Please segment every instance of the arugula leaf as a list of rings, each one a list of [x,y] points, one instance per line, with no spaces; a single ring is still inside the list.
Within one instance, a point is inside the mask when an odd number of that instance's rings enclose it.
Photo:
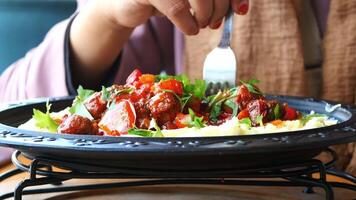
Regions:
[[[243,84],[249,91],[249,92],[261,95],[263,95],[263,93],[254,86],[257,83],[259,83],[259,80],[255,79],[253,79],[251,80],[246,82],[241,80],[240,79],[241,84]]]
[[[200,79],[196,79],[193,85],[193,92],[192,90],[193,95],[201,99],[205,97],[206,90],[207,86],[205,81]]]
[[[240,123],[248,125],[250,128],[252,126],[252,122],[250,118],[244,118],[238,121],[240,122]]]
[[[134,128],[132,128],[128,130],[128,134],[131,135],[136,135],[144,137],[153,137],[153,131],[149,130]]]
[[[81,115],[85,117],[89,117],[89,119],[91,119],[93,118],[88,111],[87,111],[83,103],[88,98],[93,94],[96,92],[92,90],[85,89],[81,86],[79,86],[77,90],[78,95],[76,97],[73,102],[72,106],[69,110],[70,113],[72,114],[76,114]],[[89,115],[87,114],[89,113]],[[86,110],[86,113],[85,111]]]
[[[256,121],[260,126],[264,126],[263,121],[263,115],[259,115],[256,117]]]
[[[47,129],[50,132],[57,132],[57,129],[59,125],[51,118],[50,114],[51,104],[50,105],[48,101],[46,103],[46,113],[41,112],[40,110],[34,109],[33,110],[33,118],[36,122],[35,121],[35,125],[39,128]]]
[[[192,123],[190,125],[194,127],[201,128],[205,127],[204,121],[203,117],[198,117],[190,107],[188,110],[190,117],[191,115]]]
[[[207,97],[208,107],[207,109],[210,113],[210,120],[214,121],[215,122],[217,121],[217,117],[221,114],[221,109],[222,103],[232,99],[232,98],[236,97],[237,93],[235,92],[236,90],[229,89],[231,90],[219,91],[216,95],[212,95]],[[236,115],[237,115],[237,113],[233,113]],[[238,108],[234,108],[237,109],[238,111]],[[237,112],[236,110],[235,112]]]
[[[205,97],[206,87],[207,87],[205,81],[200,79],[196,79],[194,83],[191,83],[189,79],[186,75],[180,75],[172,76],[165,74],[159,74],[161,75],[156,75],[156,80],[157,82],[161,80],[174,79],[178,81],[181,81],[183,85],[184,92],[186,95],[191,94],[199,98],[199,99],[203,99]]]
[[[136,135],[144,137],[163,137],[161,130],[158,125],[154,119],[152,119],[150,123],[150,127],[154,128],[155,130],[140,129],[136,127],[132,128],[128,130],[128,134],[132,135]]]
[[[174,79],[182,82],[183,86],[186,86],[190,84],[190,79],[185,75],[178,75],[171,77],[174,78]]]
[[[212,106],[210,113],[210,116],[209,117],[211,121],[216,122],[218,119],[218,117],[221,113],[221,108],[222,102],[220,101],[216,103]]]
[[[260,80],[256,79],[252,79],[248,81],[249,84],[254,85],[260,83]]]
[[[101,96],[102,100],[104,101],[108,101],[110,98],[110,92],[106,89],[108,88],[106,88],[103,86],[102,85]]]
[[[280,119],[281,117],[281,112],[279,104],[277,103],[273,111],[274,111],[274,119]]]
[[[127,88],[119,89],[120,90],[115,89],[113,93],[115,96],[116,96],[123,94],[127,94],[125,93],[129,94],[133,92],[134,90],[134,88],[128,87]]]
[[[327,117],[327,115],[323,114],[310,114],[303,116],[300,120],[301,124],[304,126],[307,122],[313,118],[318,117]]]
[[[181,98],[181,102],[182,108],[181,106],[181,111],[182,113],[186,105],[189,101],[193,95],[191,94],[183,94],[183,97]]]
[[[165,92],[171,93],[178,99],[182,107],[183,103],[182,98],[177,95],[174,91],[170,90],[161,90]]]
[[[151,120],[151,124],[153,124],[153,129],[154,127],[155,131],[153,131],[153,136],[151,137],[163,137],[163,135],[160,128],[157,123],[155,119],[154,118]]]
[[[237,116],[239,107],[238,108],[238,104],[234,103],[234,100],[233,102],[230,98],[229,100],[226,100],[224,104],[231,108],[233,110],[232,117],[233,117]]]

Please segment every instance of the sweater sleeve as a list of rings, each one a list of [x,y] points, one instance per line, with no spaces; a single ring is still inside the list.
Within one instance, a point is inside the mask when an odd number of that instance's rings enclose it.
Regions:
[[[31,98],[53,96],[64,96],[68,94],[68,91],[66,86],[64,54],[65,35],[67,27],[70,21],[70,18],[54,26],[48,33],[40,45],[31,50],[22,58],[8,67],[8,68],[0,77],[0,103],[7,103]]]

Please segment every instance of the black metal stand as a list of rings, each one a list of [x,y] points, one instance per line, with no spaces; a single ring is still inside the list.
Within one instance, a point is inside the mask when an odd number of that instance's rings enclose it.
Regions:
[[[305,193],[313,193],[313,187],[321,187],[325,192],[325,200],[334,200],[333,187],[339,187],[356,191],[356,185],[343,183],[333,182],[327,182],[326,175],[331,174],[346,179],[352,183],[356,184],[356,178],[344,172],[334,170],[332,167],[336,159],[336,155],[334,151],[327,149],[333,158],[330,162],[324,164],[320,161],[315,159],[286,164],[280,163],[251,169],[200,171],[180,171],[176,172],[168,171],[141,170],[137,171],[128,169],[112,169],[112,171],[105,169],[105,172],[98,170],[86,170],[94,167],[81,164],[69,163],[50,159],[38,158],[31,160],[31,165],[26,165],[18,159],[22,155],[20,151],[13,152],[12,161],[17,168],[0,175],[0,182],[19,173],[25,172],[29,172],[29,178],[20,182],[13,193],[3,194],[0,199],[4,199],[14,197],[15,200],[21,200],[23,195],[60,192],[76,191],[111,188],[119,188],[137,186],[159,185],[168,184],[197,184],[261,186],[282,186],[286,187],[295,186],[301,186],[306,187]],[[24,189],[28,187],[48,184],[59,185],[65,181],[74,178],[78,179],[113,178],[133,179],[138,178],[148,180],[140,181],[132,181],[112,183],[83,185],[77,186],[69,186],[53,187],[41,189]],[[265,178],[280,178],[285,180],[265,180]],[[312,178],[313,173],[319,173],[319,178]],[[57,168],[65,170],[55,170],[54,167]]]

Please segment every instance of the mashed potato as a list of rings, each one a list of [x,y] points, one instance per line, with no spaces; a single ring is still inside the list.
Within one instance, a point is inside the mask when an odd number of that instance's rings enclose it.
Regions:
[[[256,127],[252,127],[247,124],[241,122],[235,117],[230,120],[219,126],[208,126],[200,129],[196,128],[186,128],[171,130],[162,130],[164,137],[197,137],[220,136],[247,135],[258,134],[271,133],[293,131],[307,129],[317,128],[332,125],[337,123],[337,120],[333,120],[326,117],[313,117],[303,125],[302,120],[283,121],[277,126],[271,123],[267,123],[262,126]]]
[[[262,126],[252,127],[248,124],[243,122],[235,117],[218,126],[208,126],[201,128],[185,128],[170,130],[162,130],[163,137],[198,137],[221,136],[250,135],[255,134],[259,134],[281,132],[293,131],[306,129],[310,129],[333,125],[337,123],[337,120],[331,119],[326,116],[318,116],[314,117],[311,117],[304,125],[301,120],[282,121],[276,125],[272,123],[267,123]],[[47,130],[39,128],[34,124],[36,123],[34,119],[30,119],[30,120],[23,124],[18,127],[24,129],[38,131],[49,132]],[[51,117],[55,120],[61,119],[65,114],[69,114],[68,108],[67,109],[57,113],[51,113]],[[126,135],[132,137],[136,137],[133,135]]]

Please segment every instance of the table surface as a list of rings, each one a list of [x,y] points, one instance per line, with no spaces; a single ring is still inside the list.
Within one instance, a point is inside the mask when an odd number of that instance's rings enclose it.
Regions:
[[[282,187],[238,186],[224,186],[188,185],[170,185],[168,186],[145,186],[115,189],[98,190],[75,192],[58,193],[24,196],[25,200],[49,199],[53,200],[72,199],[81,199],[96,200],[99,198],[102,200],[110,200],[114,199],[127,200],[133,199],[138,200],[142,199],[149,200],[165,199],[168,200],[178,200],[182,199],[187,200],[219,200],[224,199],[228,200],[232,199],[249,200],[298,200],[302,199],[309,200],[320,200],[325,198],[323,190],[317,188],[314,194],[306,194],[302,192],[303,187]],[[0,182],[0,194],[12,192],[17,184],[22,180],[28,177],[29,173],[23,173],[2,182]],[[347,200],[356,199],[356,192],[343,189],[334,189],[335,195],[335,199],[340,200]],[[77,179],[64,182],[64,185],[68,185],[79,184],[116,182],[120,181],[116,179],[107,180],[103,179],[90,180]],[[329,181],[347,182],[345,180],[332,176],[328,176]],[[0,169],[0,174],[15,167],[12,165],[8,165]]]

